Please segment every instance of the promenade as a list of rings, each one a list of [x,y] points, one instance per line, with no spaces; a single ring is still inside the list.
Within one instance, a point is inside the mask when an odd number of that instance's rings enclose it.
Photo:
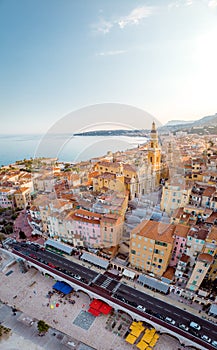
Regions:
[[[62,298],[56,294],[52,295],[51,299],[48,298],[48,291],[51,291],[55,281],[51,278],[42,276],[38,271],[32,268],[25,273],[21,273],[19,265],[20,264],[16,263],[0,272],[0,280],[1,284],[0,297],[2,304],[0,308],[0,317],[1,315],[1,309],[5,316],[4,308],[8,307],[9,313],[2,320],[6,326],[14,329],[13,334],[17,334],[20,342],[24,336],[23,343],[30,340],[34,345],[31,349],[39,350],[44,349],[63,350],[71,348],[77,350],[121,350],[138,349],[134,346],[127,344],[123,337],[107,329],[107,321],[109,316],[92,317],[87,311],[89,307],[90,299],[88,295],[82,292],[78,292],[70,297],[76,302],[72,305],[66,296]],[[179,341],[165,334],[160,336],[159,340],[155,347],[155,350],[178,350],[191,349],[193,348],[180,346]],[[36,328],[36,324],[38,319],[42,319],[49,324],[51,328],[45,337],[38,337]],[[24,317],[33,320],[33,324],[28,327],[21,327]],[[0,349],[7,349],[6,344],[13,340],[14,335],[8,341],[0,343]],[[12,312],[11,306],[19,310],[15,316]],[[56,342],[60,348],[51,345]],[[5,256],[1,262],[5,265]],[[126,320],[130,317],[126,314]],[[19,346],[19,348],[25,349],[25,347]],[[129,325],[132,320],[129,319]],[[8,349],[15,348],[11,346]]]

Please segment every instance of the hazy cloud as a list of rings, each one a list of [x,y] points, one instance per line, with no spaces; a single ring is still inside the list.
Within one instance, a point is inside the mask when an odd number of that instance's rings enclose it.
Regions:
[[[106,34],[110,31],[114,24],[112,22],[108,21],[104,20],[106,19],[100,19],[99,23],[94,25],[93,26],[94,31],[102,34]]]
[[[217,0],[211,0],[208,2],[208,6],[211,8],[217,8]]]
[[[131,11],[129,15],[122,17],[118,20],[118,24],[121,29],[122,29],[128,25],[139,24],[143,19],[148,17],[152,15],[153,13],[153,7],[145,6],[141,7],[138,7]]]
[[[124,16],[111,20],[106,20],[102,18],[100,20],[97,24],[95,24],[92,26],[95,32],[102,33],[100,34],[105,34],[109,33],[111,29],[115,26],[117,26],[122,29],[129,25],[133,25],[138,24],[143,20],[148,17],[152,15],[154,11],[154,8],[149,6],[141,6],[143,7],[138,7],[133,9],[128,15]]]
[[[178,1],[174,1],[168,4],[168,9],[179,8],[179,7],[188,6],[192,6],[194,2],[194,0],[176,0]]]
[[[112,51],[108,51],[97,53],[97,56],[111,56],[123,54],[127,52],[126,50],[110,50]]]

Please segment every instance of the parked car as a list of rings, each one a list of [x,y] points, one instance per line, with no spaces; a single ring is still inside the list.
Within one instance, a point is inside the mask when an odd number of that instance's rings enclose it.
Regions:
[[[179,324],[179,328],[183,330],[188,331],[189,330],[189,326],[188,328],[185,324]]]
[[[165,320],[167,323],[171,323],[169,324],[175,325],[175,320],[171,319],[170,317],[166,317]]]
[[[137,308],[138,310],[143,311],[145,312],[146,310],[146,308],[141,305],[138,305]]]
[[[217,341],[213,340],[211,343],[211,345],[215,347],[216,349],[217,347]]]
[[[200,330],[201,328],[202,327],[198,324],[192,321],[191,323],[190,321],[190,327],[195,328],[193,329]]]
[[[52,268],[56,268],[56,266],[49,262],[48,265],[48,266]]]
[[[211,337],[210,339],[207,335],[203,335],[202,334],[201,339],[209,343],[211,343]]]
[[[81,280],[81,276],[76,274],[77,275],[72,276],[76,279],[79,280]]]

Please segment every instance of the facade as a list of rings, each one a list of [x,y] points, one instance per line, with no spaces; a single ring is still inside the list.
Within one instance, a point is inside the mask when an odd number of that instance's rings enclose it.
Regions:
[[[193,266],[197,259],[197,258],[201,252],[202,253],[207,235],[208,235],[208,230],[200,228],[196,226],[193,226],[189,231],[187,237],[186,249],[186,253],[190,258],[190,265]]]
[[[186,248],[187,236],[188,233],[190,228],[188,226],[180,224],[179,224],[175,226],[174,236],[175,236],[173,248],[172,252],[172,256],[170,262],[170,266],[176,266],[178,262],[183,255],[185,251]]]
[[[172,249],[174,241],[174,234],[175,226],[153,221],[144,221],[132,230],[130,238],[130,244],[129,259],[131,266],[137,269],[153,273],[161,277],[166,270],[170,261],[172,253]]]
[[[213,261],[208,272],[208,278],[212,280],[213,282],[217,277],[217,229],[216,227],[212,227],[211,231],[208,235],[205,241],[204,247],[203,249],[203,253],[209,254],[213,257]]]
[[[170,215],[174,213],[177,208],[183,207],[187,205],[189,201],[190,191],[192,190],[183,188],[183,186],[179,184],[170,184],[168,181],[163,188],[162,192],[161,205],[161,210],[165,211],[166,212]]]
[[[209,254],[204,253],[200,253],[198,257],[193,270],[187,284],[186,288],[192,291],[197,291],[199,288],[211,265],[213,261],[213,257]]]
[[[25,209],[30,203],[31,199],[30,192],[30,188],[28,187],[21,187],[21,188],[17,190],[14,192],[14,196],[15,206],[20,209]]]
[[[136,150],[127,151],[127,157],[123,156],[116,157],[120,160],[113,158],[113,161],[106,160],[96,163],[94,170],[99,174],[93,179],[93,189],[97,191],[105,191],[109,189],[120,191],[128,190],[130,199],[139,198],[143,195],[152,191],[160,184],[162,174],[165,173],[165,164],[162,163],[161,154],[161,150],[158,144],[158,136],[154,122],[153,121],[149,144],[141,147]]]
[[[176,269],[175,274],[176,277],[180,279],[179,280],[183,278],[184,276],[186,279],[186,273],[187,265],[189,260],[189,256],[188,256],[184,254],[183,254],[179,261],[178,262]]]
[[[3,208],[10,208],[14,206],[14,193],[16,190],[12,188],[5,188],[1,187],[0,190],[0,207]]]

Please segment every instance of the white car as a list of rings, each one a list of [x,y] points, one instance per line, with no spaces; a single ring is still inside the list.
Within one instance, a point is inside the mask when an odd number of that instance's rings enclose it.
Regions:
[[[179,328],[183,329],[183,330],[187,331],[190,329],[185,325],[183,324],[179,324]]]
[[[138,310],[143,311],[145,312],[146,310],[146,308],[141,305],[138,305],[137,308]]]
[[[77,275],[74,275],[73,277],[78,280],[81,280],[81,276]]]
[[[211,343],[211,339],[206,335],[202,335],[201,338],[203,340],[209,343]]]
[[[190,327],[195,328],[193,329],[200,330],[201,328],[202,327],[198,324],[192,321],[191,323],[190,321]]]
[[[217,341],[213,340],[211,344],[213,346],[216,348],[217,348]]]
[[[165,320],[167,323],[171,323],[169,324],[175,325],[175,320],[171,319],[170,317],[166,317]]]

